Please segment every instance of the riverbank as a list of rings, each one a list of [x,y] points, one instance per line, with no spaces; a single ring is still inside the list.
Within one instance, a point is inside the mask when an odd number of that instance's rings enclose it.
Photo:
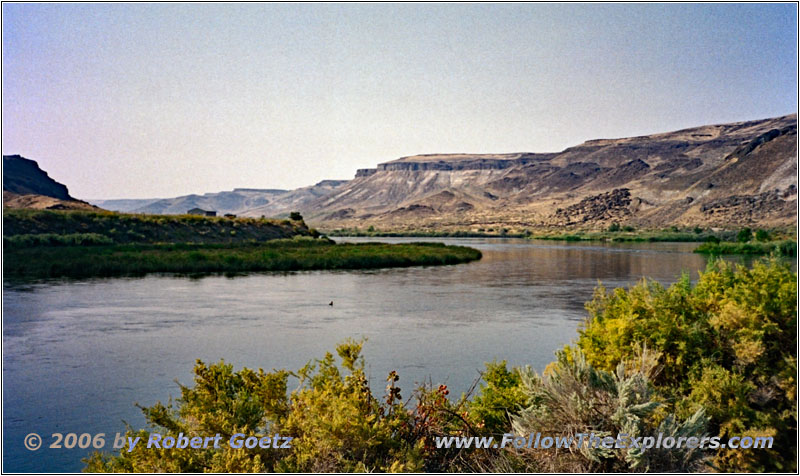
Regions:
[[[406,231],[391,231],[369,230],[356,229],[339,229],[324,231],[325,235],[333,237],[418,237],[441,238],[525,238],[530,236],[531,232],[512,232],[500,230],[496,231],[451,230],[445,231],[416,230]]]
[[[786,240],[781,241],[761,242],[748,242],[744,243],[738,242],[709,242],[701,244],[694,252],[704,254],[717,256],[722,255],[762,255],[775,254],[779,256],[797,256],[797,245],[796,241]]]
[[[647,242],[705,242],[709,240],[735,241],[740,230],[715,230],[699,227],[682,229],[675,227],[667,229],[634,229],[630,227],[619,227],[618,229],[598,230],[577,230],[564,228],[543,230],[496,228],[485,228],[465,230],[394,230],[362,229],[356,228],[346,229],[322,230],[325,235],[335,237],[451,237],[462,238],[466,237],[487,238],[524,238],[534,240],[573,241]],[[778,238],[790,235],[788,231],[779,230],[771,232]]]
[[[599,241],[622,242],[704,242],[710,239],[717,239],[721,240],[735,238],[736,231],[722,231],[714,232],[699,229],[695,231],[666,230],[598,231],[556,232],[533,234],[528,239],[563,241]]]
[[[735,231],[690,231],[652,230],[622,231],[578,231],[556,230],[552,231],[510,230],[505,228],[474,230],[444,230],[440,231],[418,230],[389,231],[373,230],[364,230],[356,229],[339,229],[324,231],[327,236],[337,237],[431,237],[480,238],[523,238],[535,240],[574,241],[605,241],[628,242],[703,242],[712,237],[723,239],[737,236]]]
[[[431,243],[395,244],[368,243],[362,244],[336,244],[328,240],[307,238],[290,240],[277,240],[261,243],[221,244],[137,244],[82,246],[40,246],[4,249],[3,273],[5,277],[33,279],[64,277],[99,277],[141,275],[149,273],[171,273],[184,274],[225,272],[230,273],[268,271],[363,269],[457,264],[480,259],[481,252],[472,248]]]
[[[618,228],[598,231],[584,230],[571,231],[559,230],[542,232],[518,231],[510,232],[506,229],[486,231],[462,230],[434,231],[409,230],[403,231],[392,231],[349,229],[339,229],[326,232],[328,236],[353,237],[378,237],[487,238],[522,238],[532,240],[562,241],[569,242],[652,242],[701,243],[694,252],[713,255],[766,255],[774,253],[780,256],[796,256],[796,243],[790,230],[756,230],[755,234],[748,228],[737,230],[715,230],[696,227],[692,229],[680,229],[676,227],[658,230],[636,230],[630,227],[616,227]]]

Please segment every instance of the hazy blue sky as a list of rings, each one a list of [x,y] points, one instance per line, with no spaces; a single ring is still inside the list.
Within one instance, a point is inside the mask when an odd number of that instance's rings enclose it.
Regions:
[[[588,139],[638,135],[704,124],[765,118],[797,112],[797,7],[793,4],[588,4],[584,5],[522,4],[276,4],[2,4],[2,153],[18,153],[33,159],[80,198],[164,197],[245,187],[294,188],[328,178],[351,178],[356,169],[417,153],[557,151]]]

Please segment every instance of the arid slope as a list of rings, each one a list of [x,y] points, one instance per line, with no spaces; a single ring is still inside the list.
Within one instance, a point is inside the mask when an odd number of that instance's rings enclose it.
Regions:
[[[661,227],[667,225],[737,227],[744,225],[763,226],[787,226],[797,222],[797,125],[796,114],[772,119],[700,127],[640,137],[592,140],[555,154],[436,154],[407,157],[359,171],[355,179],[342,185],[326,195],[296,207],[315,225],[327,228],[376,226],[382,229],[467,228],[502,226],[516,228],[562,227],[599,228],[614,222],[642,227]]]

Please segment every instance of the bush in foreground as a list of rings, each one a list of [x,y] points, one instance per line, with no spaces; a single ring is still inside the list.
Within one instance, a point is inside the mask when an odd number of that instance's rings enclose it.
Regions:
[[[87,471],[112,472],[237,472],[415,471],[421,469],[421,447],[408,439],[412,416],[403,409],[396,392],[383,402],[375,398],[368,388],[361,351],[362,342],[347,341],[336,348],[343,367],[338,367],[332,354],[309,364],[296,373],[244,369],[234,373],[232,366],[223,362],[210,366],[199,361],[195,367],[195,387],[181,386],[181,396],[177,406],[159,404],[142,409],[152,429],[163,435],[177,436],[181,434],[202,436],[220,434],[224,443],[235,433],[273,435],[278,433],[293,436],[290,449],[232,449],[223,443],[220,449],[154,450],[137,445],[131,453],[124,449],[117,457],[94,453],[87,461]],[[298,377],[299,387],[287,395],[287,384],[290,376]],[[129,430],[127,434],[148,438],[149,430]]]
[[[666,437],[704,437],[707,421],[702,407],[683,422],[671,414],[664,416],[657,413],[665,405],[658,401],[651,384],[651,377],[656,371],[658,356],[645,350],[630,362],[621,362],[613,373],[597,369],[588,364],[582,351],[569,349],[557,353],[558,360],[548,367],[543,377],[528,373],[525,379],[525,390],[532,404],[512,418],[512,425],[516,434],[525,435],[537,432],[543,435],[561,435],[578,439],[591,433],[598,438],[610,437],[616,439],[618,435],[624,434],[631,438],[642,438],[660,434]],[[679,449],[652,448],[645,450],[635,448],[611,449],[585,444],[580,449],[574,447],[566,451],[559,448],[522,450],[525,459],[530,462],[527,469],[550,472],[626,472],[633,471],[684,472],[702,469],[707,457],[703,450],[684,447]]]
[[[751,269],[720,260],[711,262],[694,287],[687,276],[666,289],[655,281],[643,281],[629,290],[617,289],[608,294],[601,287],[587,306],[590,316],[580,334],[578,345],[592,366],[611,371],[643,345],[661,354],[659,362],[662,369],[654,381],[656,391],[678,415],[689,416],[702,407],[711,419],[710,431],[720,436],[773,436],[775,443],[773,449],[753,451],[722,450],[715,456],[714,465],[721,471],[792,471],[796,469],[797,402],[796,398],[797,302],[797,278],[788,265],[774,259],[755,263]]]

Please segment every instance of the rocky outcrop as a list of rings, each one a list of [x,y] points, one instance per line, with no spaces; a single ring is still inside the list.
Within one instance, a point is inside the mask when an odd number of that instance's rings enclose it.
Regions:
[[[377,168],[364,168],[360,169],[357,169],[356,173],[355,178],[366,177],[370,176],[377,172]]]
[[[345,209],[341,209],[329,214],[326,218],[328,220],[339,220],[348,218],[352,218],[355,214],[355,210],[351,208],[347,208]]]
[[[564,209],[557,209],[554,214],[554,224],[560,226],[568,226],[589,223],[604,223],[610,221],[626,221],[632,214],[631,207],[631,195],[629,189],[616,189],[609,192],[585,198],[579,202]]]
[[[85,202],[77,200],[70,195],[66,186],[54,180],[43,170],[39,166],[37,162],[18,155],[3,155],[3,207],[8,208],[21,208],[62,210],[85,209],[95,209],[97,208]]]
[[[756,148],[781,136],[790,135],[796,135],[796,127],[788,126],[780,130],[776,129],[772,129],[765,133],[760,135],[754,139],[736,149],[733,153],[726,157],[726,160],[743,157],[753,152]]]
[[[40,195],[62,200],[75,200],[70,196],[66,186],[50,178],[46,172],[40,168],[37,162],[18,155],[3,155],[3,191],[21,195]]]
[[[707,217],[710,223],[729,223],[734,222],[744,225],[755,225],[767,218],[775,218],[796,216],[797,194],[797,187],[793,185],[785,190],[775,190],[753,195],[735,195],[711,201],[701,206],[700,211]]]
[[[545,161],[555,154],[543,154],[523,153],[521,154],[440,154],[420,155],[400,158],[394,161],[378,164],[377,171],[452,171],[475,170],[500,170],[518,166],[523,166],[531,163]]]

